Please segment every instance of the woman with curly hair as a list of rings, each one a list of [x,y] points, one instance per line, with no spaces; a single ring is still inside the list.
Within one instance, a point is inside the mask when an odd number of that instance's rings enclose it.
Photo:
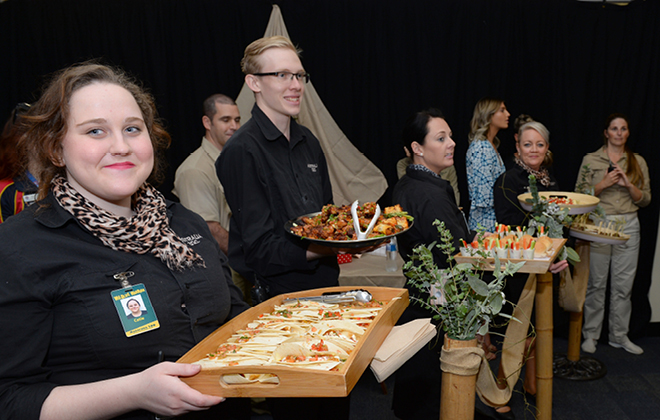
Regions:
[[[122,71],[94,63],[84,63],[57,73],[42,95],[21,120],[20,150],[29,155],[39,181],[38,201],[0,226],[0,270],[3,274],[3,286],[0,295],[0,328],[6,335],[0,351],[0,418],[133,419],[154,419],[154,415],[171,417],[210,409],[217,418],[249,418],[249,402],[238,398],[221,404],[222,398],[197,392],[179,379],[197,374],[201,366],[172,363],[232,317],[248,308],[232,281],[227,261],[202,218],[176,203],[167,201],[147,180],[158,181],[163,167],[159,158],[171,139],[158,120],[154,100]],[[127,319],[124,300],[139,295],[147,310],[140,318]]]

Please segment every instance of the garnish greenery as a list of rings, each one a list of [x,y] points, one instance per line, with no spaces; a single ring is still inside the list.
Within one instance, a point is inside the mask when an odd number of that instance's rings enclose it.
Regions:
[[[505,301],[503,290],[505,283],[505,277],[514,274],[523,266],[524,262],[516,263],[508,262],[501,271],[499,258],[495,257],[493,279],[487,284],[482,278],[484,272],[479,270],[477,265],[470,263],[455,263],[453,256],[455,250],[451,233],[441,221],[435,220],[434,224],[437,228],[441,240],[427,245],[422,244],[413,249],[412,259],[404,265],[404,272],[408,279],[408,284],[422,292],[422,297],[413,296],[409,297],[413,302],[434,313],[433,318],[440,321],[440,326],[452,339],[467,340],[475,338],[476,334],[485,335],[494,319],[500,312]],[[447,257],[449,268],[439,269],[433,259],[433,250],[437,246]],[[507,314],[500,315],[510,318]]]
[[[399,217],[404,217],[409,221],[413,221],[414,218],[404,211],[400,212],[381,213],[384,218]]]
[[[563,231],[564,227],[570,227],[574,219],[569,214],[569,208],[562,208],[555,203],[551,203],[543,199],[539,195],[535,176],[530,173],[529,178],[529,187],[532,197],[531,201],[532,207],[530,214],[529,227],[527,231],[530,235],[534,235],[539,228],[543,226],[543,231],[549,238],[563,238]],[[567,261],[574,265],[580,261],[579,255],[573,248],[564,246],[560,252],[558,259]]]

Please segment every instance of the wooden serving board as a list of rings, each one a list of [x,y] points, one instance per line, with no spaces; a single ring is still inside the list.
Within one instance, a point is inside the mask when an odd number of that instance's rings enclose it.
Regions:
[[[205,394],[227,397],[343,397],[348,395],[407,306],[409,302],[407,289],[376,287],[363,287],[372,294],[374,300],[389,302],[374,320],[358,343],[345,364],[339,371],[324,371],[284,366],[231,366],[212,368],[203,368],[196,376],[180,378],[187,384]],[[257,319],[260,314],[269,313],[286,298],[294,297],[317,296],[327,292],[342,292],[355,289],[355,287],[345,286],[310,290],[279,295],[242,313],[204,339],[178,360],[179,363],[193,363],[202,359],[208,354],[213,352],[235,332],[246,327],[248,323]],[[240,373],[257,374],[271,373],[278,376],[279,384],[252,383],[248,384],[228,384],[223,379],[224,375]]]
[[[551,238],[553,244],[550,250],[550,256],[543,259],[525,260],[527,259],[500,259],[501,266],[505,265],[507,261],[511,261],[513,263],[518,263],[524,261],[525,263],[518,272],[523,273],[535,273],[539,274],[547,272],[550,266],[555,260],[567,240],[562,238]],[[453,257],[459,263],[477,263],[481,264],[480,269],[487,271],[494,271],[495,263],[495,258],[489,258],[485,259],[481,257],[465,256],[459,253]]]
[[[574,204],[570,205],[566,204],[559,204],[559,208],[570,208],[568,213],[572,215],[588,213],[594,210],[601,200],[597,197],[590,195],[572,192],[550,191],[539,191],[539,198],[546,200],[552,197],[562,197],[575,200],[578,204]],[[531,203],[532,193],[524,193],[517,197],[524,210],[529,211],[533,208]]]

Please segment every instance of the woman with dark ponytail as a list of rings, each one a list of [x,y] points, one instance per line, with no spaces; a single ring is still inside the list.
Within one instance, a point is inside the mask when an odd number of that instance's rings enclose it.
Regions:
[[[640,239],[640,227],[637,215],[638,208],[647,206],[651,200],[651,194],[648,167],[643,157],[635,153],[628,147],[627,142],[630,133],[628,118],[622,114],[612,114],[606,119],[604,127],[604,145],[595,152],[587,154],[583,159],[577,182],[577,187],[591,186],[606,214],[607,221],[625,221],[624,234],[630,235],[630,239],[622,245],[611,245],[596,243],[591,243],[590,268],[590,275],[584,308],[584,318],[582,350],[588,353],[595,353],[603,322],[608,274],[611,274],[611,286],[609,320],[609,343],[612,347],[624,349],[633,354],[643,354],[643,349],[630,341],[628,335],[631,307],[631,295],[638,259]]]

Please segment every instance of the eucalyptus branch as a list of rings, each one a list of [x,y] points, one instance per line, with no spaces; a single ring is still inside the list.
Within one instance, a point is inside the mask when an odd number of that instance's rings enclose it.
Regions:
[[[539,230],[538,228],[542,226],[548,237],[555,238],[563,238],[564,227],[570,227],[573,222],[573,218],[569,214],[569,208],[562,209],[559,205],[543,200],[539,195],[535,176],[530,174],[528,178],[530,191],[532,195],[532,209],[530,215],[529,227],[528,231],[532,236]],[[579,255],[573,248],[564,246],[560,252],[559,257],[560,260],[566,259],[573,265],[580,261]]]
[[[473,338],[478,334],[485,335],[494,319],[500,312],[505,301],[503,290],[505,283],[505,277],[517,272],[524,263],[513,264],[509,261],[501,271],[499,259],[496,258],[494,277],[488,284],[483,279],[483,273],[476,265],[467,263],[456,264],[453,256],[455,249],[451,233],[444,223],[436,220],[433,225],[437,228],[440,240],[428,245],[420,245],[414,248],[412,258],[404,266],[404,271],[410,285],[421,292],[423,297],[412,296],[411,301],[434,313],[433,318],[440,321],[440,326],[450,337],[463,340]],[[448,267],[439,270],[433,259],[433,251],[438,247],[447,258]]]

